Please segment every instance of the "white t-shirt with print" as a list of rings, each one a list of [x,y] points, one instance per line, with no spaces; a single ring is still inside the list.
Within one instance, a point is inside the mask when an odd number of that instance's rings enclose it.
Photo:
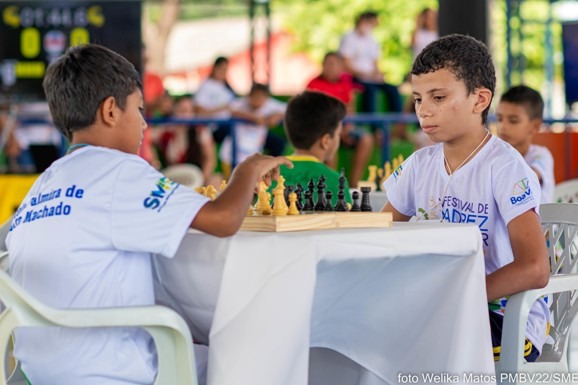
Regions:
[[[339,51],[342,56],[349,59],[354,69],[355,70],[362,73],[373,73],[376,69],[375,64],[380,55],[380,50],[379,45],[375,39],[370,35],[363,35],[353,31],[351,31],[343,36],[340,43]]]
[[[447,222],[474,223],[478,225],[482,235],[486,274],[490,274],[505,265],[513,262],[513,254],[507,229],[508,222],[529,210],[537,210],[540,203],[540,187],[535,173],[531,170],[517,151],[507,143],[496,137],[492,137],[484,147],[467,163],[450,178],[445,169],[442,143],[430,146],[417,151],[411,156],[385,181],[384,186],[389,201],[397,211],[408,216],[416,216],[416,220],[438,220]],[[526,336],[540,352],[546,337],[546,328],[550,318],[548,307],[543,299],[539,299],[531,308]],[[503,299],[495,303],[503,310],[506,301]]]
[[[209,110],[228,105],[235,99],[235,95],[224,83],[208,77],[200,86],[198,90],[195,94],[193,100],[196,105]],[[213,117],[220,118],[229,118],[232,114],[227,110],[223,110],[212,115]]]
[[[267,137],[268,127],[251,123],[237,123],[234,130],[235,134],[237,150],[237,164],[241,162],[256,152],[262,152]],[[281,102],[271,97],[257,110],[252,110],[246,97],[235,100],[231,105],[231,110],[236,111],[250,112],[262,117],[266,117],[275,114],[281,114],[285,113],[286,107],[286,103]],[[219,154],[221,161],[231,165],[232,153],[232,141],[230,135],[224,139]]]
[[[541,190],[542,194],[541,203],[552,203],[554,200],[555,178],[554,173],[554,162],[552,154],[547,147],[531,144],[524,158],[530,167],[538,171],[541,176],[542,180]]]
[[[207,199],[191,190],[164,177],[138,156],[106,148],[89,146],[78,150],[54,162],[35,182],[14,217],[7,241],[10,258],[10,274],[26,291],[46,305],[61,309],[142,306],[155,304],[151,266],[151,252],[173,257],[187,229]],[[23,328],[16,331],[15,356],[21,361],[23,370],[33,385],[66,383],[88,385],[153,384],[158,361],[152,338],[144,331],[134,328],[96,329]]]

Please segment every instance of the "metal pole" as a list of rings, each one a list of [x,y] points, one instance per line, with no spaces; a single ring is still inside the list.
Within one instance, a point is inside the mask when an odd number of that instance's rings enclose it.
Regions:
[[[513,59],[512,56],[512,47],[511,43],[512,35],[511,23],[512,13],[512,0],[506,0],[506,34],[507,56],[507,60],[506,83],[506,88],[510,88],[512,84]]]

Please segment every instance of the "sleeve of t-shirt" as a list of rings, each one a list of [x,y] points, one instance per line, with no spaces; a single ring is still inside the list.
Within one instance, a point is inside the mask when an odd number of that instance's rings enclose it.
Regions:
[[[193,98],[193,102],[197,105],[203,108],[208,108],[213,107],[210,99],[210,95],[209,88],[206,83],[203,83],[199,88],[195,94]]]
[[[236,111],[249,111],[246,100],[245,98],[238,98],[233,100],[230,104],[230,106],[231,110]]]
[[[173,257],[177,250],[180,243],[191,223],[201,208],[209,199],[165,177],[141,159],[126,160],[120,166],[116,181],[113,187],[111,207],[111,224],[113,245],[120,250],[138,252],[147,252],[160,254],[169,257]]]
[[[535,210],[537,213],[541,197],[541,189],[536,174],[521,158],[505,162],[499,164],[498,169],[493,172],[493,181],[492,186],[494,198],[498,207],[500,213],[506,225],[513,219],[529,210]]]
[[[413,154],[405,160],[386,180],[383,185],[388,200],[397,211],[402,214],[410,217],[415,215],[415,185],[414,178],[416,158]]]
[[[285,113],[287,104],[273,98],[270,98],[267,103],[266,110],[264,114],[267,115],[277,114],[281,114]]]
[[[543,181],[554,179],[554,162],[551,152],[546,148],[541,148],[536,156],[528,163],[530,167],[536,170],[540,175]]]
[[[343,57],[350,58],[354,56],[356,47],[355,46],[353,40],[351,39],[349,34],[348,34],[344,36],[343,36],[340,42],[339,51],[339,52]]]

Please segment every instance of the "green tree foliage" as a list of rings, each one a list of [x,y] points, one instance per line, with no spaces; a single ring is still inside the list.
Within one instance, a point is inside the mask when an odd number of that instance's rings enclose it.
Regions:
[[[385,1],[363,0],[273,0],[271,5],[275,15],[281,17],[284,28],[294,34],[296,38],[295,50],[308,52],[314,60],[321,62],[323,56],[328,50],[338,50],[340,38],[343,34],[353,29],[356,16],[365,10],[372,10],[378,13],[380,23],[373,34],[381,45],[382,55],[380,62],[380,68],[386,75],[387,80],[394,83],[400,83],[409,71],[412,59],[411,48],[411,36],[416,24],[416,17],[423,8],[428,7],[437,9],[437,0],[391,0]]]

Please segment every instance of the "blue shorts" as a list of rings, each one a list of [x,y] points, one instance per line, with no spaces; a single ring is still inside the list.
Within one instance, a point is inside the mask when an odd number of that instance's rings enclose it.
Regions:
[[[497,313],[489,309],[489,314],[491,330],[493,350],[494,357],[494,361],[498,361],[500,356],[502,335],[503,323],[503,315]],[[540,353],[526,337],[525,341],[524,352],[524,356],[527,362],[533,362],[539,357]]]

